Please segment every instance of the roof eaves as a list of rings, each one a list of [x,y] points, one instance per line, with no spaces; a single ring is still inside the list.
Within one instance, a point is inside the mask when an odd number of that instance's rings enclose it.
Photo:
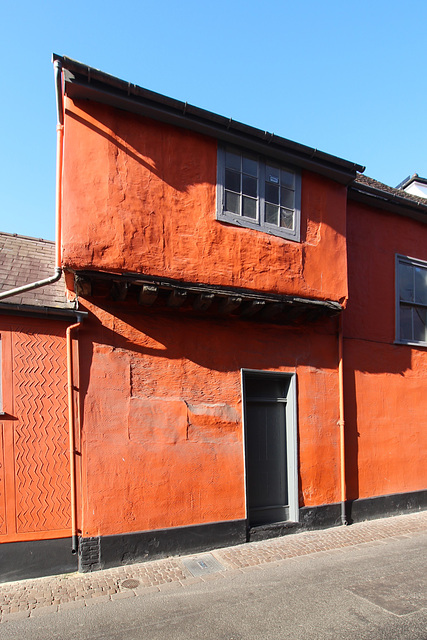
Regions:
[[[410,217],[420,222],[427,223],[427,204],[422,203],[409,198],[404,195],[397,195],[357,181],[350,185],[348,192],[349,198],[367,204],[372,205],[399,215]]]
[[[0,314],[19,316],[24,316],[42,318],[54,318],[60,320],[69,321],[78,318],[84,318],[88,316],[87,312],[74,309],[45,306],[39,306],[28,304],[17,304],[0,302]]]
[[[159,94],[122,80],[69,58],[54,55],[54,60],[59,60],[65,70],[65,91],[70,98],[91,100],[119,108],[211,136],[222,141],[240,145],[252,150],[324,175],[344,184],[351,184],[357,173],[365,171],[362,166],[239,122]]]

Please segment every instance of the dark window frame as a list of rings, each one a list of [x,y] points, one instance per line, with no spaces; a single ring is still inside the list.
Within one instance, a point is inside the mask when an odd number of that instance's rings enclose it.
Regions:
[[[426,324],[420,314],[424,314],[427,319],[427,279],[425,287],[425,302],[416,299],[416,286],[415,282],[416,270],[420,270],[425,271],[427,277],[427,262],[407,256],[396,254],[395,280],[396,284],[396,342],[402,344],[427,347],[427,326],[424,332],[424,340],[417,339],[416,334],[414,314],[417,314],[422,323]],[[403,268],[409,267],[413,274],[413,289],[412,300],[410,295],[405,295],[402,291],[404,280]],[[410,337],[408,334],[408,329],[404,327],[404,314],[407,319],[411,316]],[[422,289],[424,292],[424,285]]]
[[[217,166],[217,199],[216,216],[219,221],[223,221],[233,225],[251,229],[286,239],[298,242],[300,241],[301,207],[301,171],[287,165],[283,165],[265,156],[251,153],[237,147],[218,145]],[[225,205],[226,190],[225,186],[226,164],[226,151],[246,156],[256,161],[258,166],[258,188],[256,212],[256,219],[226,210]],[[266,202],[265,198],[266,182],[266,169],[269,165],[285,172],[290,173],[294,176],[294,209],[286,208],[293,212],[293,228],[289,229],[266,221]]]

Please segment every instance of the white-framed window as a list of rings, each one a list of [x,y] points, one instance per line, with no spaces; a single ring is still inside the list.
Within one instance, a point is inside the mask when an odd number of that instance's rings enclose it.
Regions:
[[[397,296],[396,311],[396,340],[403,343],[427,345],[427,262],[404,256],[396,255],[396,292]]]
[[[300,240],[301,177],[300,173],[294,169],[280,164],[265,157],[253,154],[237,148],[218,146],[217,218],[217,219],[236,225],[249,228],[296,241]]]

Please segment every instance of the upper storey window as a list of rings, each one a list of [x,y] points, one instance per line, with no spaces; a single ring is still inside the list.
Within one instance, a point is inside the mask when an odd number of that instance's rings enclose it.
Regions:
[[[220,147],[218,151],[218,175],[217,218],[238,225],[298,241],[300,236],[301,176],[295,170],[282,166],[263,157],[244,152],[232,147]]]
[[[403,256],[397,256],[396,261],[397,292],[398,298],[396,307],[397,317],[397,340],[400,342],[427,345],[427,263]]]

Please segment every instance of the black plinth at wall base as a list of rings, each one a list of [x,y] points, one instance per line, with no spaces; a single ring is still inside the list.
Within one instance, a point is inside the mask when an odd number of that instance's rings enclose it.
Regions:
[[[299,508],[299,523],[286,522],[269,524],[258,527],[248,528],[246,520],[241,520],[125,534],[81,539],[79,545],[79,571],[86,572],[136,562],[147,561],[169,556],[189,554],[242,543],[297,533],[306,530],[317,530],[341,525],[341,503]],[[427,491],[396,494],[346,502],[346,512],[349,523],[414,512],[427,508]]]
[[[305,530],[314,530],[332,527],[341,524],[341,504],[334,504],[322,505],[314,507],[304,507],[300,509],[300,525]]]
[[[348,500],[345,506],[348,524],[374,519],[406,514],[427,509],[427,490],[407,493],[392,494],[363,499]],[[305,507],[300,509],[300,524],[303,529],[320,529],[341,524],[341,503],[328,505],[323,505],[315,507]]]
[[[402,515],[418,511],[427,509],[427,490],[405,493],[393,494],[358,500],[348,501],[346,507],[346,512],[350,522],[360,522],[366,520],[398,515]]]
[[[25,541],[0,544],[0,582],[6,582],[77,571],[77,555],[71,554],[71,538],[33,541]]]
[[[427,491],[419,491],[410,493],[394,494],[350,501],[345,505],[348,524],[360,522],[372,519],[382,518],[411,513],[422,510],[427,509]],[[271,524],[249,528],[248,535],[248,541],[255,541],[297,533],[306,530],[318,530],[341,525],[341,503],[308,507],[302,507],[299,511],[299,523],[288,522]]]
[[[246,539],[246,520],[238,520],[192,526],[108,536],[81,539],[79,546],[79,571],[86,572],[135,562],[148,561],[169,556],[195,553],[201,551],[244,543]]]
[[[324,505],[313,507],[304,507],[299,509],[299,522],[281,522],[258,526],[250,527],[248,531],[248,541],[253,542],[297,533],[308,530],[317,530],[332,527],[341,524],[340,516],[341,504],[332,504],[330,505]]]

